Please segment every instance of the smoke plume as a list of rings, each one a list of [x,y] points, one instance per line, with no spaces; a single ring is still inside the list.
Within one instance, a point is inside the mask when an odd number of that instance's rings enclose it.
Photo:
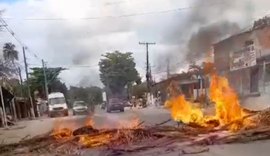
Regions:
[[[173,62],[170,64],[185,64],[189,62],[193,62],[200,59],[204,58],[206,53],[211,49],[212,44],[226,37],[234,34],[239,32],[241,26],[245,25],[250,21],[254,11],[251,7],[254,3],[253,1],[248,1],[242,0],[238,1],[228,0],[196,0],[191,3],[192,9],[186,13],[186,16],[180,19],[174,19],[177,21],[175,25],[174,23],[171,30],[165,38],[164,40],[168,41],[169,43],[178,45],[175,50],[167,55],[168,58],[174,58],[180,55],[182,56],[182,62]]]
[[[187,57],[186,55],[187,60],[192,62],[195,61],[200,58],[204,58],[206,53],[210,51],[213,43],[218,41],[223,38],[234,34],[240,31],[240,30],[239,26],[235,23],[231,23],[227,21],[216,23],[215,23],[208,26],[200,27],[198,31],[192,34],[188,42],[188,48]]]

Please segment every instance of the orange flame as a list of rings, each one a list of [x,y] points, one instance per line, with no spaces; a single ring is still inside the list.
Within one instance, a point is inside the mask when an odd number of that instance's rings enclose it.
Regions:
[[[87,126],[95,127],[94,126],[94,122],[92,118],[93,117],[87,117],[85,124]]]
[[[232,122],[243,118],[244,116],[242,109],[239,102],[238,97],[234,90],[230,88],[228,81],[226,78],[215,75],[213,75],[212,78],[210,86],[210,96],[212,101],[215,102],[216,118],[220,121],[218,122],[222,125],[228,124]],[[237,125],[233,124],[230,128],[236,130],[234,129],[238,129]]]
[[[70,129],[66,128],[61,128],[63,129],[54,129],[52,135],[55,139],[67,139],[71,137],[72,135],[72,131]]]
[[[140,128],[138,127],[140,123],[140,119],[137,117],[133,117],[133,118],[129,120],[125,120],[121,121],[120,122],[118,127],[121,129],[133,129]]]
[[[72,135],[72,128],[76,127],[74,123],[69,123],[68,125],[63,122],[65,121],[60,120],[56,120],[55,119],[54,124],[52,135],[55,139],[67,139],[71,137]]]
[[[187,124],[190,123],[195,123],[202,126],[210,126],[209,121],[213,120],[217,120],[219,124],[217,125],[225,125],[233,122],[234,121],[243,120],[244,114],[239,102],[237,94],[234,91],[229,85],[228,80],[224,77],[213,74],[211,77],[210,90],[210,98],[215,104],[215,116],[204,116],[203,111],[199,108],[195,107],[195,104],[192,103],[185,100],[185,97],[182,95],[175,97],[173,97],[167,101],[166,100],[165,106],[171,109],[171,114],[172,118],[176,121],[180,121]],[[241,122],[236,122],[235,124],[231,124],[229,127],[230,130],[237,130],[243,125],[243,121]]]
[[[169,102],[171,106],[171,114],[173,119],[177,121],[181,121],[185,123],[195,123],[202,124],[203,120],[203,114],[201,110],[200,109],[193,106],[192,105],[190,102],[186,101],[184,96],[182,95],[180,96],[171,98]]]

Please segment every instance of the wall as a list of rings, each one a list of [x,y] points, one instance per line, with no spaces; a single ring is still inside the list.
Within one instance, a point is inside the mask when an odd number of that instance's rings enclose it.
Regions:
[[[214,45],[214,63],[217,70],[219,74],[227,76],[231,85],[240,95],[246,95],[250,94],[251,88],[250,84],[252,72],[254,68],[258,68],[258,78],[256,78],[258,82],[259,93],[264,91],[263,65],[263,61],[257,61],[261,58],[270,55],[270,26],[265,27],[265,28],[252,31],[245,32],[231,37],[220,42]],[[230,52],[236,51],[242,48],[245,44],[245,42],[250,40],[253,41],[256,48],[256,52],[257,64],[255,67],[251,67],[234,71],[230,71]],[[270,61],[270,59],[267,60]]]

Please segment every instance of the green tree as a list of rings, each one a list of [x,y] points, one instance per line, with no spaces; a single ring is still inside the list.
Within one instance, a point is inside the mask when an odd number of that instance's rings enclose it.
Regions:
[[[142,98],[143,97],[146,92],[147,94],[148,89],[147,88],[147,83],[145,82],[143,83],[142,83],[138,85],[136,85],[132,87],[131,92],[132,96],[135,96],[137,98]]]
[[[72,101],[76,101],[76,100],[80,101],[81,100],[86,102],[87,104],[92,105],[100,104],[102,101],[102,89],[98,87],[94,86],[90,87],[79,87],[71,86],[68,92],[69,97],[71,100]]]
[[[140,82],[140,78],[136,69],[135,66],[134,58],[132,57],[132,53],[126,52],[128,53],[122,53],[118,51],[117,51],[110,53],[105,53],[107,54],[101,56],[105,57],[101,59],[99,63],[100,73],[100,79],[103,84],[110,89],[111,92],[116,93],[122,93],[125,87],[128,83]]]
[[[18,51],[14,48],[16,48],[14,44],[10,43],[5,43],[3,47],[3,60],[0,60],[0,76],[6,76],[6,77],[14,74],[18,74],[17,66],[15,61],[18,60]]]
[[[15,49],[16,47],[14,44],[9,42],[10,43],[5,43],[3,47],[3,56],[5,61],[11,61],[12,63],[13,65],[14,63],[15,62],[13,61],[18,60],[18,51]]]
[[[64,83],[61,82],[58,77],[62,70],[65,70],[62,68],[46,68],[46,74],[48,82],[48,88],[49,92],[61,92],[65,94],[67,91],[67,89]],[[32,91],[37,91],[41,94],[39,95],[43,97],[45,96],[44,87],[44,77],[43,68],[31,68],[32,72],[30,74],[29,83]]]

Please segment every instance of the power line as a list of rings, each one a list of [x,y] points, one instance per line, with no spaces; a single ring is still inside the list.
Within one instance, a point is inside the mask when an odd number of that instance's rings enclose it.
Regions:
[[[0,21],[3,25],[1,26],[5,27],[5,28],[17,42],[23,47],[25,47],[25,51],[26,50],[30,53],[36,58],[40,60],[43,60],[40,58],[27,47],[15,34],[14,32],[9,26],[5,20],[1,17],[0,16]]]
[[[125,18],[129,17],[144,16],[148,15],[163,14],[174,12],[177,12],[185,10],[197,8],[206,6],[210,6],[219,4],[223,4],[225,2],[223,1],[224,2],[213,3],[205,5],[195,6],[191,6],[178,8],[165,10],[159,11],[154,11],[138,13],[134,13],[126,14],[115,16],[106,16],[88,17],[70,18],[24,18],[19,20],[32,21],[58,21],[75,20],[94,20],[110,18]],[[12,20],[16,18],[9,18],[7,17],[3,19]]]
[[[52,68],[62,67],[65,68],[94,68],[100,66],[98,65],[50,65],[47,67]],[[34,64],[29,64],[33,67],[42,67],[40,65]]]
[[[15,37],[15,33],[8,27],[8,25],[5,20],[1,17],[0,18],[1,23],[2,21],[3,27],[7,28],[6,29],[13,37],[21,46],[24,46],[23,42],[16,36]]]

